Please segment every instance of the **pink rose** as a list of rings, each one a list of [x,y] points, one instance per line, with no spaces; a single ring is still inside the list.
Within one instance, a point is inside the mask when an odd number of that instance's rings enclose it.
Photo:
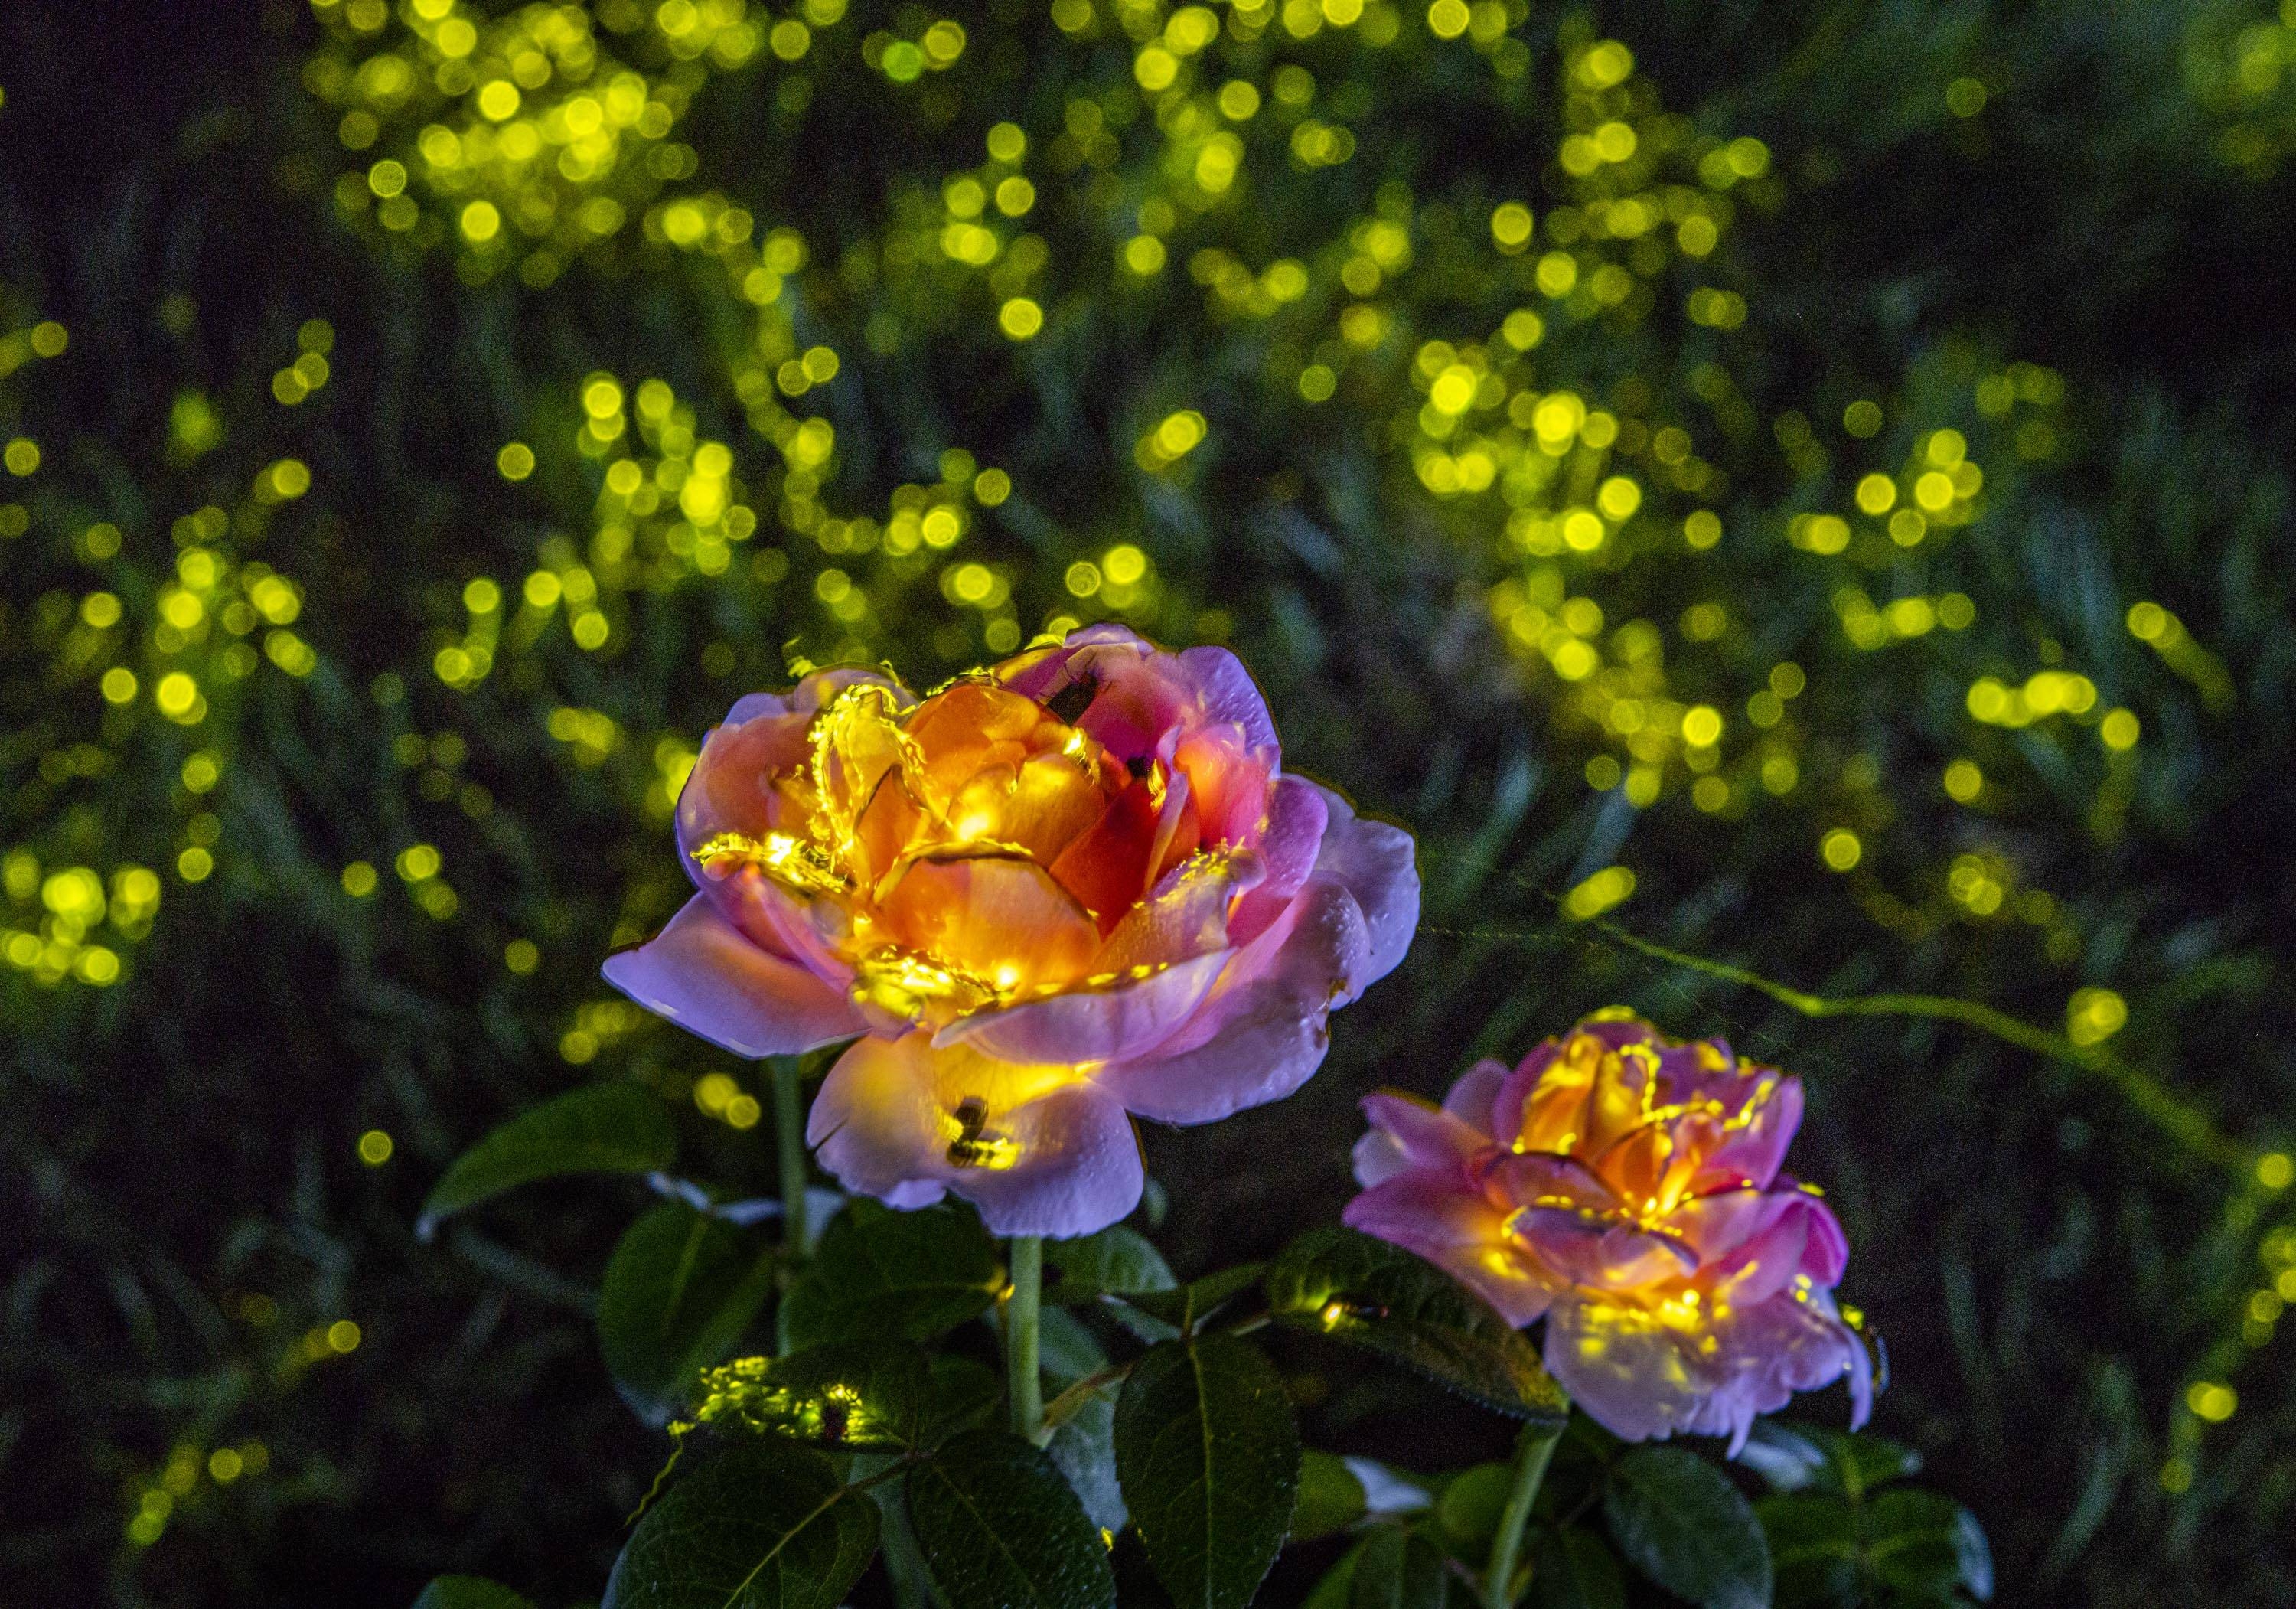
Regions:
[[[1671,1042],[1624,1010],[1607,1011],[1536,1048],[1512,1072],[1488,1060],[1461,1077],[1440,1109],[1400,1093],[1376,1093],[1363,1103],[1373,1127],[1354,1152],[1362,1192],[1345,1211],[1348,1224],[1427,1257],[1484,1295],[1517,1326],[1546,1318],[1546,1367],[1591,1416],[1620,1437],[1637,1441],[1684,1432],[1729,1435],[1735,1453],[1757,1416],[1846,1375],[1857,1427],[1866,1420],[1874,1386],[1868,1356],[1832,1299],[1848,1257],[1842,1228],[1815,1190],[1778,1171],[1803,1109],[1799,1080],[1736,1059],[1722,1041]]]
[[[1281,770],[1279,743],[1262,696],[1233,653],[1209,646],[1170,654],[1118,626],[1098,626],[963,677],[922,700],[880,675],[848,669],[811,674],[789,694],[750,696],[709,736],[677,808],[678,842],[700,892],[653,940],[611,958],[604,975],[639,1003],[744,1056],[786,1054],[860,1035],[831,1071],[811,1111],[808,1139],[844,1184],[899,1207],[922,1207],[955,1190],[999,1234],[1076,1235],[1117,1221],[1136,1204],[1144,1177],[1128,1113],[1176,1123],[1206,1122],[1291,1093],[1323,1059],[1326,1016],[1399,962],[1416,924],[1419,885],[1408,834],[1357,815],[1334,792]]]

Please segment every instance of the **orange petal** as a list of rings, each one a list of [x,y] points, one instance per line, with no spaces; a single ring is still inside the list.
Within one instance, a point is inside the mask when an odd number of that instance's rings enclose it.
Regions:
[[[1065,982],[1081,974],[1100,941],[1093,919],[1045,869],[1020,856],[997,853],[966,855],[952,853],[926,857],[911,862],[882,902],[884,928],[893,940],[1002,989]]]
[[[1099,819],[1078,834],[1051,866],[1053,877],[1109,929],[1145,894],[1150,885],[1151,858],[1160,823],[1156,803],[1146,784],[1136,779],[1112,800]]]

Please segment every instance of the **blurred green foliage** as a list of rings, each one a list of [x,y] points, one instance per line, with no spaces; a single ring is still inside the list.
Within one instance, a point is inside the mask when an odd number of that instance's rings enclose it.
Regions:
[[[607,1383],[588,1310],[619,1221],[553,1185],[414,1237],[416,1211],[447,1162],[507,1114],[594,1079],[636,1080],[679,1101],[703,1177],[769,1188],[758,1077],[609,997],[594,965],[675,907],[668,809],[708,723],[800,662],[885,657],[922,684],[1067,620],[1121,617],[1169,640],[1230,641],[1264,682],[1292,759],[1422,833],[1427,924],[1406,968],[1349,1016],[1308,1091],[1215,1129],[1147,1136],[1181,1275],[1267,1251],[1343,1200],[1355,1097],[1380,1082],[1423,1091],[1612,999],[1801,1072],[1815,1109],[1800,1157],[1851,1230],[1850,1286],[1897,1364],[1880,1423],[1984,1521],[2011,1598],[2270,1601],[2292,1591],[2292,1414],[2277,1318],[2296,1291],[2286,1154],[2296,660],[2291,621],[2289,146],[2296,123],[2296,16],[2246,0],[2173,8],[1620,3],[1587,15],[1508,2],[889,5],[334,4],[302,9],[13,8],[0,24],[0,985],[10,1211],[0,1398],[11,1582],[98,1576],[115,1602],[405,1601],[434,1572],[482,1568],[555,1601],[594,1591],[660,1450]],[[1285,1358],[1318,1442],[1434,1465],[1408,1392]],[[2029,1026],[2016,1044],[1963,1014],[1829,1014],[1631,947],[1593,920],[1826,997],[1945,996]]]

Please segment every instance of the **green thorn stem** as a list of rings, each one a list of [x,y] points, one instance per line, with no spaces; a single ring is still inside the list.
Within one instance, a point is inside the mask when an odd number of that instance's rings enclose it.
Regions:
[[[1007,1244],[1011,1287],[1005,1302],[1005,1335],[1012,1422],[1014,1432],[1038,1446],[1046,1440],[1039,1355],[1042,1266],[1042,1240],[1038,1236],[1013,1236]]]
[[[1485,1578],[1483,1600],[1487,1609],[1510,1609],[1515,1598],[1512,1588],[1519,1561],[1524,1530],[1554,1451],[1564,1429],[1560,1422],[1551,1426],[1535,1424],[1526,1427],[1520,1441],[1515,1460],[1514,1481],[1500,1519]]]
[[[801,1115],[799,1062],[795,1056],[775,1057],[773,1067],[773,1087],[779,1183],[783,1207],[785,1255],[792,1261],[803,1260],[807,1242],[806,1162]]]

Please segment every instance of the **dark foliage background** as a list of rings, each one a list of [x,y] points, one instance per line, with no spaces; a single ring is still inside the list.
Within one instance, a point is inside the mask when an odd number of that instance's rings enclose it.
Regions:
[[[11,442],[0,510],[0,1148],[6,1171],[0,1424],[8,1595],[141,1603],[403,1603],[434,1572],[480,1568],[557,1602],[592,1595],[663,1449],[614,1397],[590,1338],[588,1293],[636,1187],[546,1186],[420,1244],[414,1210],[446,1161],[520,1106],[588,1078],[635,1078],[676,1100],[713,1180],[765,1186],[756,1074],[611,1001],[595,963],[673,908],[667,802],[708,723],[800,658],[886,657],[923,684],[1069,616],[1234,644],[1264,683],[1293,759],[1422,833],[1426,927],[1405,970],[1340,1020],[1328,1067],[1300,1096],[1208,1130],[1146,1135],[1180,1271],[1263,1252],[1342,1203],[1356,1097],[1381,1082],[1423,1092],[1612,1000],[1801,1072],[1813,1099],[1797,1170],[1825,1185],[1857,1248],[1848,1290],[1888,1340],[1895,1376],[1878,1416],[1991,1531],[2009,1600],[2276,1602],[2296,1591],[2296,1404],[2276,1321],[2296,1289],[2287,1195],[2296,663],[2289,601],[2296,18],[2257,5],[1638,4],[1229,11],[1196,45],[1177,10],[1015,1],[938,12],[816,2],[796,60],[784,10],[596,4],[594,36],[663,110],[601,168],[514,184],[472,155],[485,92],[556,13],[357,0],[313,8],[12,5],[0,24],[0,431]],[[1300,1374],[1316,1443],[1432,1465],[1499,1445],[1416,1397]],[[1756,988],[1636,948],[1603,925],[1820,994],[1948,999],[1815,1017]],[[1871,474],[1935,517],[1908,543],[1857,500]],[[1619,200],[1677,193],[1662,228],[1620,223]],[[1578,401],[1541,468],[1536,403]],[[358,65],[395,49],[427,74],[412,91]],[[1526,251],[1493,214],[1513,198],[1537,219]],[[1494,335],[1515,308],[1541,314],[1536,345]],[[560,54],[528,114],[580,81]],[[462,136],[460,167],[424,154],[432,125]],[[433,94],[442,62],[502,64]],[[1922,475],[1981,465],[1931,505]],[[982,165],[1009,119],[1027,154]]]

